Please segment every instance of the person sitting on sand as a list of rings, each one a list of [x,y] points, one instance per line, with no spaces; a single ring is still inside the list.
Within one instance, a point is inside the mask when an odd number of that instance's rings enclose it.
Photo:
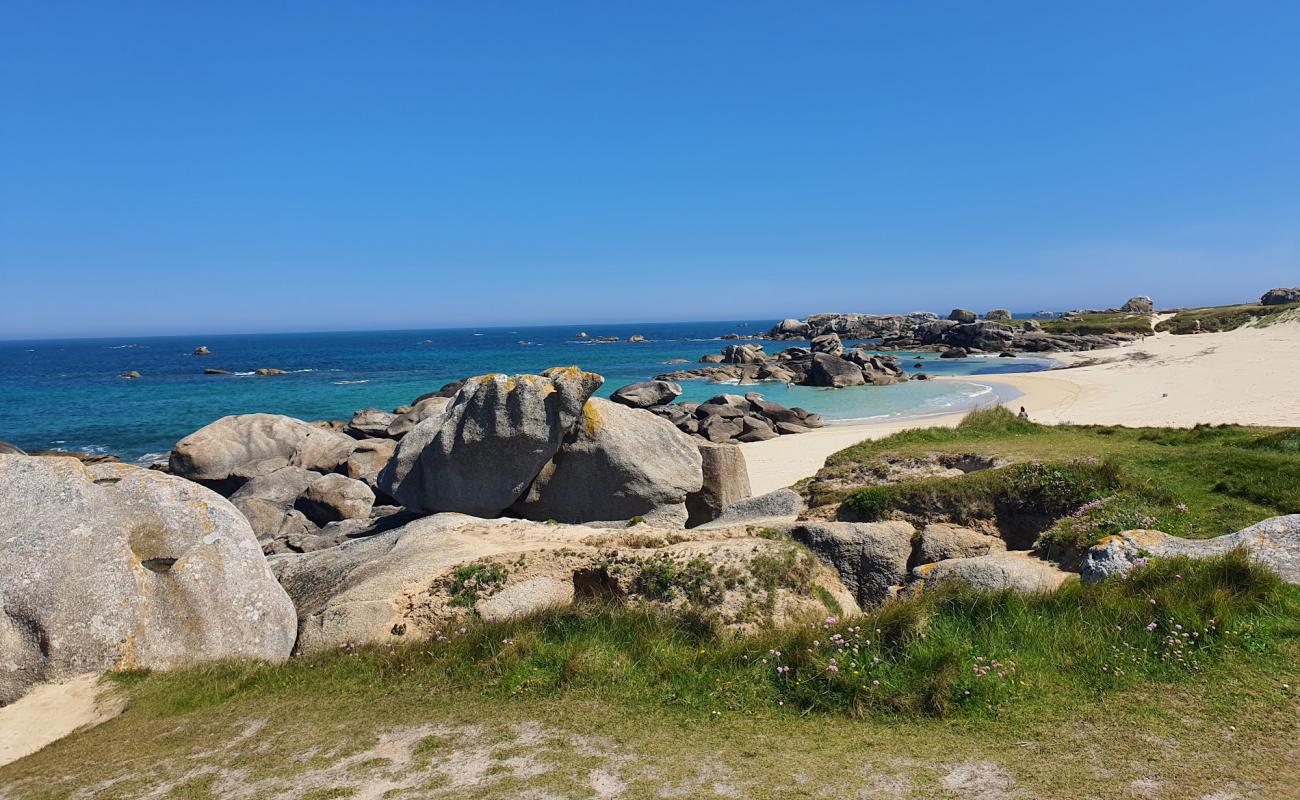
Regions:
[[[1021,406],[1018,415],[1020,419],[1028,420],[1029,416],[1025,407]]]

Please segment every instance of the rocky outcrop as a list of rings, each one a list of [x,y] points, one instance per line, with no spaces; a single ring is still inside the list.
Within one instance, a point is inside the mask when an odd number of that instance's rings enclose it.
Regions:
[[[270,564],[297,607],[299,621],[298,652],[331,650],[346,642],[430,639],[472,613],[494,618],[520,616],[579,597],[598,597],[605,601],[678,608],[689,605],[715,613],[724,624],[738,628],[824,618],[829,609],[819,596],[827,593],[846,615],[858,612],[857,604],[833,572],[792,542],[748,536],[744,530],[681,531],[641,525],[628,531],[503,519],[487,520],[456,514],[441,514],[418,519],[393,530],[317,552],[272,556]],[[785,565],[772,584],[755,580],[756,564],[769,575],[774,564]],[[673,578],[688,563],[692,565],[689,582]]]
[[[272,472],[284,466],[295,466],[323,473],[335,471],[347,461],[355,446],[355,439],[287,416],[268,414],[246,414],[224,417],[183,438],[174,446],[169,459],[169,470],[172,474],[203,483],[228,495],[249,479]]]
[[[311,484],[322,477],[319,473],[293,466],[285,466],[270,473],[251,479],[231,495],[230,500],[248,521],[259,541],[265,543],[277,537],[304,533],[315,527],[299,512],[294,510],[295,503]]]
[[[962,308],[954,308],[947,317],[948,320],[960,323],[973,323],[977,321],[979,317],[973,310]]]
[[[710,522],[720,517],[726,508],[739,501],[749,497],[752,493],[747,466],[742,450],[734,445],[697,442],[702,462],[703,483],[701,489],[687,496],[686,505],[688,514],[687,527],[693,527]]]
[[[396,420],[398,415],[375,408],[368,408],[356,412],[343,432],[357,439],[388,436],[388,427]]]
[[[702,403],[677,403],[651,407],[646,410],[665,418],[680,430],[702,440],[718,444],[733,444],[762,441],[782,435],[805,432],[811,429],[822,427],[824,423],[820,416],[800,408],[788,408],[765,400],[761,394],[751,392],[742,397],[734,394],[721,394]]]
[[[1062,570],[1054,564],[1034,557],[1023,551],[1011,552],[997,552],[978,557],[950,559],[918,566],[912,571],[913,585],[909,588],[914,589],[949,581],[960,581],[978,589],[992,592],[1005,591],[1027,594],[1053,592],[1075,574]]]
[[[915,562],[925,564],[952,559],[977,557],[1007,550],[1006,545],[1002,539],[959,526],[946,523],[931,523],[924,527],[917,542]]]
[[[816,314],[796,326],[778,325],[768,331],[767,338],[779,340],[804,340],[832,333],[844,340],[878,340],[873,348],[881,350],[905,350],[959,347],[987,352],[1067,352],[1113,347],[1135,339],[1129,335],[1050,334],[1032,327],[1000,324],[996,321],[982,320],[970,309],[954,309],[949,319],[938,320],[933,314],[918,312],[906,315]]]
[[[1012,313],[1007,309],[995,309],[987,312],[985,316],[985,320],[1002,320],[1004,321],[1012,319]]]
[[[908,576],[908,563],[912,553],[912,538],[916,530],[906,522],[891,521],[868,523],[833,522],[810,522],[798,523],[790,529],[791,536],[806,546],[826,564],[837,570],[841,580],[862,606],[878,604],[903,586]]]
[[[1154,309],[1153,300],[1147,296],[1135,296],[1130,298],[1121,307],[1119,311],[1133,313],[1152,313]]]
[[[1271,518],[1231,534],[1203,540],[1190,540],[1153,530],[1135,530],[1108,537],[1087,552],[1082,565],[1082,576],[1085,581],[1093,582],[1126,572],[1144,558],[1181,556],[1196,558],[1220,556],[1239,547],[1254,561],[1273,570],[1289,583],[1300,584],[1300,514]]]
[[[509,509],[512,515],[540,521],[551,520],[570,523],[623,520],[639,517],[682,526],[686,520],[686,497],[702,488],[701,456],[695,442],[661,417],[595,397],[586,402],[582,416],[551,461],[542,467],[523,498]]]
[[[678,397],[682,394],[682,387],[678,384],[670,381],[660,380],[655,380],[629,384],[618,389],[611,394],[610,400],[623,405],[635,408],[646,408],[673,402]]]
[[[384,432],[386,436],[393,439],[399,439],[407,434],[418,424],[426,419],[444,414],[451,401],[451,397],[437,395],[419,398],[410,409],[395,417]]]
[[[378,488],[378,476],[396,451],[398,442],[385,438],[372,438],[359,441],[347,460],[344,473],[350,478],[361,481],[374,490]]]
[[[0,705],[14,701],[35,684],[108,669],[170,669],[215,659],[285,659],[293,646],[296,623],[293,606],[270,572],[250,526],[230,502],[200,485],[159,472],[122,464],[83,465],[74,459],[0,455],[0,565]]]
[[[1273,288],[1263,294],[1260,299],[1260,304],[1265,306],[1280,305],[1300,302],[1300,287],[1293,288]]]
[[[488,517],[498,515],[518,501],[544,466],[554,458],[565,438],[581,418],[584,405],[603,380],[600,376],[571,367],[549,369],[542,375],[485,375],[468,380],[444,413],[417,424],[404,438],[379,479],[380,489],[409,509],[423,512],[454,511]]]
[[[866,382],[861,368],[842,358],[819,352],[813,354],[811,366],[806,382],[808,385],[835,388],[864,385]]]

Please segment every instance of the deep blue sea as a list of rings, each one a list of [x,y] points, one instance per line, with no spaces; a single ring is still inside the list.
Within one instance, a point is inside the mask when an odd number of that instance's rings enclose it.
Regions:
[[[452,380],[488,372],[533,373],[551,366],[575,364],[605,376],[602,396],[627,383],[695,365],[665,365],[672,358],[694,361],[723,347],[722,334],[765,332],[775,320],[360,332],[19,341],[0,341],[0,439],[27,449],[65,449],[118,454],[125,460],[149,461],[166,453],[177,439],[224,415],[254,412],[280,413],[303,419],[347,418],[365,406],[391,410]],[[1051,361],[1030,358],[942,360],[926,352],[923,371],[931,375],[971,376],[972,381],[910,382],[894,386],[832,390],[767,383],[745,388],[788,406],[802,406],[834,421],[918,415],[970,408],[994,397],[977,376],[1049,368]],[[684,400],[702,400],[729,389],[724,385],[693,381],[684,383]],[[581,330],[596,337],[644,335],[648,342],[585,344],[573,337]],[[254,376],[253,370],[264,367],[288,370],[287,376]],[[214,354],[205,358],[191,355],[198,345],[206,345]],[[763,342],[770,353],[796,343]],[[142,373],[139,380],[124,380],[118,376],[129,369]],[[231,375],[204,375],[203,368],[230,370]],[[910,373],[913,358],[901,353]]]

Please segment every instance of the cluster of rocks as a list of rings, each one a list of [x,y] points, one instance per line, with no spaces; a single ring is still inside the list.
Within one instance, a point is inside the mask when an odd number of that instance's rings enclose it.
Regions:
[[[782,435],[800,434],[825,425],[820,415],[798,408],[790,408],[765,400],[762,394],[750,392],[744,395],[721,394],[702,402],[672,402],[683,393],[681,386],[673,381],[657,380],[635,383],[616,390],[611,396],[612,401],[629,407],[647,410],[667,420],[684,433],[714,444],[736,444],[769,440]]]
[[[1025,320],[1019,323],[1010,322],[1010,313],[996,309],[984,321],[970,309],[954,309],[945,320],[930,312],[915,312],[904,315],[884,315],[827,313],[813,315],[803,320],[787,319],[773,327],[767,334],[773,340],[811,340],[833,334],[843,339],[876,341],[873,347],[884,350],[940,349],[945,348],[973,353],[1032,352],[1064,352],[1108,348],[1133,340],[1133,336],[1120,334],[1092,335],[1046,332],[1036,320]]]
[[[574,338],[586,344],[611,343],[616,343],[625,341],[629,343],[643,343],[647,341],[646,336],[639,334],[634,334],[630,336],[625,340],[617,336],[611,336],[591,337],[586,331],[577,333]]]
[[[790,347],[773,354],[767,354],[761,343],[730,344],[718,354],[707,354],[699,360],[709,366],[660,374],[655,379],[659,381],[673,381],[703,379],[719,382],[733,381],[742,386],[771,380],[795,385],[834,388],[868,385],[892,385],[909,379],[898,357],[869,352],[864,344],[846,348],[838,334],[833,332],[813,337],[809,347]]]

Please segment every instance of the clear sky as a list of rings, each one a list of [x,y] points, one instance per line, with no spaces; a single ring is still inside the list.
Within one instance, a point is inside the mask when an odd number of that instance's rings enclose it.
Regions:
[[[781,317],[817,312],[1009,307],[1018,310],[1117,305],[1133,294],[1151,294],[1159,305],[1224,303],[1255,297],[1272,285],[1300,285],[1300,2],[1280,2],[607,2],[102,2],[0,1],[0,337],[351,329]]]

